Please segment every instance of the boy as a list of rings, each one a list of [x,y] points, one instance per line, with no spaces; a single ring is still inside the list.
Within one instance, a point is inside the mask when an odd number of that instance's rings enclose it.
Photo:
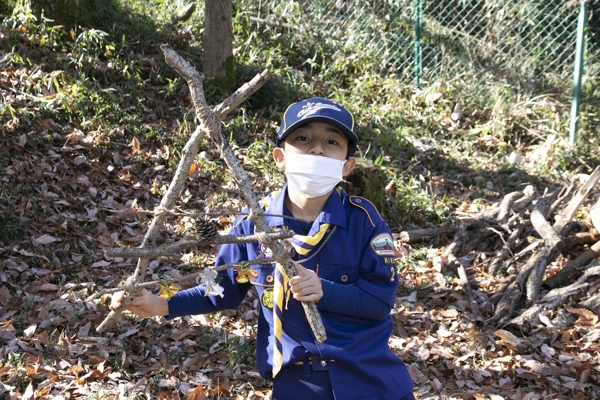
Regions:
[[[220,272],[225,296],[204,296],[204,288],[200,286],[179,292],[168,301],[144,290],[125,308],[141,317],[160,315],[169,318],[238,308],[252,285],[256,287],[261,303],[258,325],[257,346],[257,364],[261,376],[273,382],[272,400],[336,399],[341,400],[411,400],[413,383],[403,363],[387,346],[393,327],[390,311],[394,304],[398,281],[396,274],[393,243],[389,229],[373,205],[365,199],[348,195],[336,185],[353,170],[356,161],[353,157],[358,142],[353,117],[344,107],[325,98],[313,98],[290,105],[284,114],[273,153],[276,166],[285,171],[287,183],[280,192],[273,193],[262,201],[267,214],[279,216],[266,217],[270,227],[293,230],[297,234],[289,240],[294,248],[293,260],[299,274],[288,281],[291,294],[280,315],[283,334],[281,338],[282,368],[273,370],[275,345],[273,302],[273,282],[277,278],[273,264],[252,266],[257,276],[248,283],[237,283],[235,269]],[[262,244],[226,244],[220,248],[216,265],[258,258],[261,254],[270,256]],[[318,343],[313,335],[301,305],[302,300],[316,302],[328,337],[324,343]],[[235,220],[230,234],[254,234],[254,222],[243,215]],[[122,307],[123,292],[113,296],[111,309]]]

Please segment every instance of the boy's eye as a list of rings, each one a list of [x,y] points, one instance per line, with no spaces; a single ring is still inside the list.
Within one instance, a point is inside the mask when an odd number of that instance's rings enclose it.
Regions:
[[[298,136],[296,139],[296,140],[301,141],[306,141],[309,139],[305,136]]]
[[[337,141],[333,140],[328,140],[327,143],[333,145],[337,145],[338,143]]]

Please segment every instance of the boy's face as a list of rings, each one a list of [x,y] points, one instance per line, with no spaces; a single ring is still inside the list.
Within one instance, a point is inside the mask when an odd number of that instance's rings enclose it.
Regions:
[[[333,125],[322,122],[312,122],[301,126],[286,136],[284,142],[284,152],[290,154],[309,154],[322,156],[340,160],[345,160],[347,156],[349,140],[345,134],[339,129]],[[273,153],[276,163],[279,168],[285,168],[285,156],[280,148],[275,148]],[[343,175],[346,176],[353,169],[355,162],[354,158],[350,157],[346,163],[344,168]]]

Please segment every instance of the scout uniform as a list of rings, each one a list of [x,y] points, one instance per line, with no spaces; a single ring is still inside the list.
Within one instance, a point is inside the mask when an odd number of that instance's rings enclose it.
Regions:
[[[398,283],[392,238],[389,229],[373,205],[366,199],[348,195],[338,187],[329,197],[323,210],[312,225],[281,217],[267,216],[267,222],[272,228],[293,230],[297,235],[288,240],[294,245],[294,260],[317,272],[323,283],[323,298],[317,303],[328,338],[322,345],[316,341],[299,302],[290,297],[282,314],[283,367],[274,380],[272,375],[273,343],[273,294],[274,264],[252,265],[258,275],[248,283],[237,283],[234,268],[221,272],[225,297],[204,297],[202,288],[198,287],[177,293],[169,302],[170,318],[185,315],[206,313],[238,308],[251,286],[256,287],[261,304],[258,323],[257,350],[258,371],[264,379],[274,381],[274,398],[292,399],[296,390],[305,392],[295,394],[302,399],[308,399],[307,394],[319,394],[319,398],[328,398],[342,400],[360,399],[395,400],[412,397],[413,382],[404,364],[389,348],[388,341],[393,329],[393,323],[389,311],[394,305]],[[355,285],[387,306],[385,315],[370,319],[344,315],[343,301],[327,294],[334,285]],[[220,249],[216,265],[271,256],[262,244],[224,244]],[[285,186],[282,191],[266,198],[263,202],[267,214],[292,216],[285,205]],[[241,216],[234,223],[231,234],[241,235],[254,234],[254,222]],[[287,390],[287,395],[277,396],[278,391],[282,393]],[[294,389],[289,386],[299,380]]]

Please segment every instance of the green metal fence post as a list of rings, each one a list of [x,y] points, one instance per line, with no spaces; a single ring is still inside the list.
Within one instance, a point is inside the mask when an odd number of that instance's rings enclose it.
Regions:
[[[422,0],[415,0],[415,15],[414,19],[415,25],[415,32],[414,55],[414,62],[415,84],[418,89],[420,89],[422,84],[421,82],[422,80]]]
[[[582,0],[581,3],[577,31],[577,38],[575,59],[574,72],[574,87],[570,118],[570,126],[569,133],[570,145],[574,147],[578,126],[578,121],[581,97],[581,84],[583,72],[584,62],[585,36],[585,29],[587,18],[587,0]]]

